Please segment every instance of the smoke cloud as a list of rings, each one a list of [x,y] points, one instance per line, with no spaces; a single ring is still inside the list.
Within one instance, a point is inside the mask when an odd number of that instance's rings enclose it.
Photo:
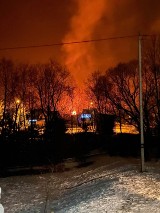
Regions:
[[[72,2],[76,4],[76,8],[72,17],[70,21],[70,27],[67,34],[64,37],[63,42],[74,41],[78,41],[88,39],[104,38],[111,37],[127,35],[133,35],[141,33],[143,34],[160,33],[160,15],[159,11],[160,5],[160,0],[142,0],[138,1],[132,0],[123,0],[119,1],[115,0],[110,1],[108,0],[77,0]],[[114,40],[103,42],[88,43],[69,45],[64,45],[63,48],[64,59],[65,63],[72,72],[75,78],[79,80],[80,83],[86,79],[87,74],[95,70],[99,69],[104,70],[111,66],[113,66],[117,63],[121,61],[126,61],[137,58],[138,46],[137,37],[133,39],[124,39]]]
[[[70,24],[70,29],[68,33],[65,37],[63,41],[63,42],[74,41],[78,41],[92,39],[93,37],[95,28],[98,23],[100,23],[101,19],[103,16],[106,10],[106,0],[78,0],[77,3],[77,11],[72,18]],[[84,79],[86,75],[86,70],[90,71],[94,69],[95,65],[96,65],[93,59],[94,59],[94,55],[96,50],[94,45],[90,43],[82,43],[84,44],[66,45],[63,47],[65,54],[65,63],[73,73],[76,78],[79,79],[82,77]]]

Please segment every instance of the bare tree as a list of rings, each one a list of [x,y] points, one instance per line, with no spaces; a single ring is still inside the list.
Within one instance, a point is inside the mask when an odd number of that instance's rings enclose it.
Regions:
[[[34,85],[39,97],[41,107],[46,123],[50,122],[53,118],[52,116],[52,112],[54,112],[59,111],[58,106],[64,95],[66,95],[70,93],[71,88],[69,80],[69,72],[64,68],[54,61],[50,61],[48,64],[38,65],[37,64],[34,68],[34,72],[38,73],[37,74],[37,77]]]
[[[90,82],[89,89],[91,94],[93,95],[97,102],[97,106],[100,112],[109,112],[109,110],[105,110],[110,108],[110,112],[115,113],[120,123],[123,121],[128,124],[133,124],[140,132],[139,105],[139,88],[138,65],[138,61],[132,61],[128,63],[120,63],[115,67],[107,70],[105,74],[99,73],[101,72],[93,73]],[[153,96],[154,94],[154,79],[152,73],[144,66],[143,75],[143,99],[144,121],[144,126],[145,132],[150,132],[151,127],[153,123],[153,110],[155,105]]]
[[[2,132],[6,127],[6,115],[9,115],[6,113],[11,113],[11,109],[13,109],[15,105],[14,105],[17,94],[18,82],[19,82],[18,78],[17,71],[15,68],[15,66],[11,60],[8,60],[4,58],[0,60],[0,79],[1,97],[1,101],[3,104],[3,109],[2,126]]]
[[[115,111],[119,114],[116,115],[120,115],[123,120],[129,124],[135,125],[138,130],[139,128],[139,111],[138,107],[139,99],[138,101],[139,96],[138,83],[138,78],[137,63],[135,62],[131,62],[128,64],[122,64],[122,63],[118,65],[114,68],[109,70],[107,74],[110,83],[112,88],[109,94],[109,98],[110,100],[113,104],[116,109]]]
[[[155,122],[155,125],[152,126],[157,126],[159,131],[160,131],[160,42],[159,37],[155,36],[153,36],[151,40],[148,44],[144,52],[144,59],[143,61],[145,68],[149,74],[150,76],[149,81],[146,83],[152,83],[152,94],[151,92],[152,98],[152,106],[153,110],[152,112],[153,116],[152,116]]]
[[[94,103],[99,113],[106,113],[111,112],[110,102],[108,98],[108,93],[110,88],[110,84],[107,78],[107,76],[101,73],[99,72],[101,71],[96,71],[92,73],[87,82],[87,93],[89,97]]]
[[[22,107],[22,122],[25,129],[26,127],[26,113],[28,109],[28,99],[30,88],[30,82],[31,84],[29,77],[30,66],[27,64],[20,64],[18,65],[17,66],[17,71],[19,79],[18,94],[19,100],[20,98],[20,103]]]

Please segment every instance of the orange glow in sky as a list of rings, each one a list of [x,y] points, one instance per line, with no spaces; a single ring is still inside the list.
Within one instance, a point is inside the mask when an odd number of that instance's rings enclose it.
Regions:
[[[92,39],[93,34],[96,26],[102,17],[105,11],[106,7],[106,0],[95,0],[91,1],[85,0],[78,0],[77,6],[77,10],[73,17],[71,18],[70,25],[70,29],[63,39],[64,42],[69,41],[80,41],[88,39]],[[88,44],[84,43],[86,44],[74,45],[64,45],[63,48],[65,55],[64,60],[67,67],[71,70],[72,70],[73,74],[78,80],[78,83],[82,77],[83,81],[84,80],[86,75],[86,71],[94,71],[95,67],[95,61],[93,60],[94,56],[94,52],[96,51],[94,45],[90,43]]]
[[[86,40],[111,37],[137,34],[140,32],[143,34],[160,33],[160,15],[159,11],[160,5],[160,0],[143,0],[139,1],[131,0],[125,0],[121,1],[115,0],[62,0],[58,1],[48,0],[44,1],[34,0],[26,0],[28,1],[17,0],[11,1],[1,0],[0,15],[0,33],[1,37],[0,42],[0,48],[9,47],[33,45],[49,44],[74,41]],[[108,67],[116,65],[119,62],[125,62],[131,59],[137,58],[137,39],[127,39],[125,40],[119,40],[68,45],[47,47],[0,51],[0,57],[8,57],[14,60],[22,62],[31,63],[46,62],[51,58],[56,60],[63,65],[66,65],[80,86],[84,82],[90,73],[96,70],[101,70],[105,71]]]

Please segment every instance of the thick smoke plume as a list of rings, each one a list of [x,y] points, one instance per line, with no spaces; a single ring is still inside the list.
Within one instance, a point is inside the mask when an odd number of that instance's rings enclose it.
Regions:
[[[70,29],[67,35],[65,36],[64,41],[79,41],[88,39],[92,39],[96,25],[100,22],[102,17],[103,17],[106,7],[106,0],[78,0],[77,3],[77,11],[74,15],[71,20]],[[96,50],[94,45],[90,43],[82,43],[84,44],[72,45],[67,45],[63,47],[65,52],[65,63],[72,71],[74,75],[77,79],[84,78],[86,75],[86,70],[90,71],[94,69],[95,65],[95,63],[93,59],[94,58],[94,54]]]
[[[158,33],[160,32],[160,15],[159,11],[160,7],[160,0],[141,0],[139,1],[131,0],[79,0],[75,1],[73,0],[72,3],[77,3],[77,7],[74,11],[74,13],[70,21],[70,27],[68,31],[63,40],[64,42],[69,41],[76,41],[100,38],[104,38],[111,37],[127,35],[133,35],[141,33],[147,34]],[[137,58],[138,46],[137,38],[132,39],[125,39],[113,40],[104,42],[100,42],[79,44],[69,45],[63,46],[63,50],[65,63],[75,76],[80,82],[84,81],[86,76],[90,73],[98,69],[104,70],[122,61],[126,61]]]

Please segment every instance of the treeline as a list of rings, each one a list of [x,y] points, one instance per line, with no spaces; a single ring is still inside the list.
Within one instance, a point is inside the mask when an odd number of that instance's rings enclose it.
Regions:
[[[9,60],[4,58],[0,60],[0,120],[1,134],[5,137],[9,134],[17,132],[18,128],[26,129],[27,125],[26,120],[26,115],[28,115],[28,119],[32,120],[34,115],[35,109],[40,109],[42,116],[45,120],[46,127],[50,128],[54,119],[60,118],[59,112],[63,111],[67,105],[65,102],[67,96],[70,97],[73,91],[73,87],[71,81],[71,77],[69,71],[64,67],[52,60],[45,64],[38,64],[34,65],[24,64],[16,64]],[[19,110],[20,112],[20,118],[18,119]]]
[[[15,64],[10,60],[0,59],[0,123],[1,131],[0,140],[1,160],[0,167],[6,167],[10,165],[40,163],[58,162],[68,157],[75,157],[79,159],[84,159],[85,154],[94,149],[100,148],[112,155],[130,155],[139,156],[140,144],[139,136],[134,137],[135,141],[130,142],[131,138],[127,136],[113,136],[104,131],[97,134],[84,132],[76,135],[69,135],[65,134],[66,130],[65,120],[61,117],[61,112],[72,103],[74,88],[69,70],[52,60],[45,64],[38,64],[34,65],[24,64]],[[134,125],[140,133],[139,91],[139,80],[138,61],[134,60],[127,63],[121,63],[114,67],[109,69],[104,73],[97,71],[92,73],[86,86],[90,99],[94,102],[94,106],[99,113],[116,115],[116,119],[120,124],[124,123]],[[145,139],[145,152],[146,160],[150,155],[149,151],[154,149],[153,157],[159,157],[159,153],[160,147],[158,143],[160,130],[160,44],[158,38],[153,38],[152,42],[147,47],[143,53],[142,67],[143,73],[143,114]],[[45,121],[44,134],[39,136],[31,121],[30,128],[26,131],[26,113],[32,121],[35,109],[40,109],[42,115]],[[152,142],[153,129],[157,138]],[[21,110],[21,119],[18,120],[19,110]],[[65,103],[66,97],[70,98]],[[18,132],[23,127],[23,130]]]
[[[134,125],[140,133],[140,122],[139,99],[139,74],[138,61],[135,60],[128,63],[119,63],[116,67],[108,69],[105,73],[99,71],[93,72],[89,79],[88,84],[88,92],[94,101],[99,112],[104,113],[109,113],[117,115],[117,120],[120,124],[124,123]],[[147,43],[149,44],[143,49],[142,59],[143,97],[143,113],[144,129],[145,135],[151,135],[154,128],[154,134],[160,133],[160,43],[159,38],[153,37],[151,41]]]
[[[21,104],[21,122],[25,129],[26,123],[26,111],[32,117],[31,113],[36,109],[40,109],[43,115],[47,127],[51,126],[54,118],[55,112],[62,112],[67,106],[72,105],[73,97],[73,92],[74,88],[69,71],[64,67],[52,60],[45,64],[30,65],[26,64],[15,64],[11,61],[6,59],[0,59],[0,100],[1,124],[2,132],[8,127],[14,131],[17,127],[17,115],[20,104]],[[116,114],[117,120],[120,124],[125,123],[133,125],[140,132],[139,92],[139,78],[138,61],[134,60],[127,63],[121,63],[114,67],[109,69],[104,73],[97,71],[92,73],[88,80],[87,86],[87,94],[89,94],[89,100],[94,101],[94,106],[99,113]],[[143,49],[142,65],[143,81],[143,110],[144,130],[145,134],[152,134],[153,128],[158,134],[160,127],[160,45],[158,37],[153,37],[148,46]],[[70,102],[65,98],[70,96]]]
[[[69,106],[70,97],[72,96],[73,90],[72,80],[69,71],[64,67],[52,60],[45,64],[38,64],[34,65],[24,64],[16,64],[12,61],[4,58],[0,60],[0,137],[0,174],[6,174],[6,169],[11,166],[25,166],[54,163],[60,162],[66,156],[65,151],[66,144],[65,143],[65,135],[66,127],[65,122],[61,115],[62,112],[67,108],[66,100]],[[34,119],[36,118],[36,114],[41,117],[45,124],[43,128],[44,134],[40,134],[34,124]],[[69,97],[68,101],[66,97]]]

